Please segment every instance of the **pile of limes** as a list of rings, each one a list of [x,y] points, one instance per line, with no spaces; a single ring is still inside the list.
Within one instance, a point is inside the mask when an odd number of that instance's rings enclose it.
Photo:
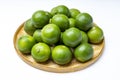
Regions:
[[[32,17],[25,22],[24,25],[24,31],[28,34],[23,36],[22,36],[18,39],[17,44],[18,49],[24,54],[27,54],[32,56],[36,62],[46,62],[47,60],[51,60],[56,63],[62,65],[70,63],[73,58],[77,59],[80,62],[85,62],[91,59],[93,56],[94,51],[91,45],[91,44],[95,44],[100,43],[103,39],[103,32],[101,28],[93,24],[93,19],[90,14],[86,13],[82,13],[77,9],[74,8],[70,9],[64,5],[59,5],[55,7],[50,12],[42,10],[39,10],[33,13]]]

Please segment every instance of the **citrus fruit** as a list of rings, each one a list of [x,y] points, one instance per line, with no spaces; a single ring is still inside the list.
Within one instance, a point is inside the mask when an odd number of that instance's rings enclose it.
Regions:
[[[33,24],[31,19],[28,19],[24,24],[24,30],[27,34],[32,35],[33,35],[33,34],[36,29]]]
[[[56,46],[54,49],[53,47],[52,54],[52,58],[55,63],[62,65],[66,64],[70,62],[72,58],[72,54],[70,49],[67,47],[63,45],[60,45]]]
[[[52,44],[57,43],[60,37],[61,32],[60,31],[59,27],[57,25],[53,24],[47,24],[46,27],[45,25],[41,31],[41,35],[43,42],[47,43],[48,44]]]
[[[91,45],[87,43],[83,43],[81,44],[75,49],[74,54],[75,58],[79,61],[81,62],[85,62],[89,60],[93,57],[93,49]]]
[[[49,19],[52,18],[52,14],[50,12],[46,11],[46,15],[50,16],[49,17]]]
[[[68,17],[70,17],[70,12],[68,8],[64,5],[60,5],[55,7],[51,10],[51,13],[53,16],[57,14],[63,14],[67,16]]]
[[[50,48],[47,44],[43,43],[38,43],[34,45],[31,51],[31,53],[32,57],[36,60],[35,61],[39,62],[43,62],[47,61],[50,57],[51,52]]]
[[[81,30],[85,31],[89,30],[92,26],[93,20],[91,16],[92,15],[90,15],[87,13],[81,13],[77,15],[76,18],[76,27],[80,29]]]
[[[76,28],[73,27],[68,29],[64,32],[63,33],[63,38],[62,36],[63,42],[66,46],[72,47],[75,47],[80,44],[81,40],[82,40],[82,36],[80,30]]]
[[[43,10],[39,10],[35,12],[34,12],[32,16],[32,20],[34,25],[35,25],[36,28],[41,28],[47,24],[49,23],[49,18],[50,18],[48,14],[44,11]]]
[[[100,27],[96,26],[95,26],[91,28],[87,33],[89,41],[89,42],[94,43],[100,43],[103,39],[104,38],[103,35],[104,37],[102,29]]]
[[[87,43],[88,41],[88,37],[86,32],[82,31],[81,30],[82,38],[81,44],[82,43]]]
[[[18,39],[17,46],[20,51],[25,54],[29,54],[31,51],[31,49],[36,42],[35,41],[33,37],[28,35],[23,35],[25,36],[22,36]]]
[[[70,9],[70,11],[71,17],[75,19],[78,14],[80,14],[80,11],[77,9],[74,8]]]
[[[36,41],[37,42],[42,42],[41,34],[41,30],[39,29],[38,29],[34,32],[33,37]]]
[[[69,18],[69,27],[75,27],[76,21],[74,18]]]
[[[63,14],[57,14],[53,16],[51,20],[51,23],[56,24],[61,30],[62,31],[63,31],[68,28],[69,28],[69,22],[68,17]]]

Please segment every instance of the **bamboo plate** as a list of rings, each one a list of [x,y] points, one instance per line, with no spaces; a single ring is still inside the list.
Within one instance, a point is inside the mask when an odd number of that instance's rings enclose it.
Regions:
[[[15,33],[14,38],[14,47],[17,53],[22,60],[28,64],[38,69],[39,69],[52,72],[63,73],[68,72],[72,72],[76,71],[81,70],[89,66],[98,60],[101,55],[102,55],[102,51],[104,47],[104,40],[99,44],[93,44],[95,45],[92,44],[94,50],[94,54],[93,58],[89,61],[85,63],[81,63],[79,62],[75,59],[72,60],[70,64],[62,66],[56,64],[51,60],[45,63],[39,63],[35,62],[33,58],[32,59],[31,55],[25,55],[21,53],[18,49],[16,44],[19,37],[26,34],[23,29],[23,27],[24,23],[22,24],[21,24]]]

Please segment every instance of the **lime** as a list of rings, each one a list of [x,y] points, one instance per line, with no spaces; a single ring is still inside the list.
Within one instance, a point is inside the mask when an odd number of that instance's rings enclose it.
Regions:
[[[67,29],[63,34],[62,40],[63,38],[63,43],[67,46],[71,47],[75,47],[80,44],[80,43],[82,39],[81,31],[78,29],[74,27]]]
[[[41,31],[41,35],[43,42],[47,43],[48,44],[52,44],[57,43],[60,37],[61,32],[60,31],[59,27],[57,25],[53,24],[47,24],[46,27],[45,25]]]
[[[75,57],[78,61],[83,62],[85,62],[89,60],[93,57],[93,49],[91,45],[87,43],[83,43],[77,47],[74,52]]]
[[[52,14],[50,12],[46,11],[46,15],[50,16],[49,17],[49,19],[52,18]]]
[[[25,36],[22,36],[18,39],[17,44],[18,49],[23,53],[25,54],[29,54],[31,51],[31,49],[36,42],[35,41],[33,37],[28,35],[23,35]]]
[[[33,24],[34,24],[36,28],[41,28],[47,24],[49,23],[49,18],[50,18],[48,14],[44,11],[43,10],[40,10],[36,11],[34,14],[33,12],[32,18]]]
[[[51,10],[51,13],[53,16],[57,14],[63,14],[67,16],[68,17],[70,17],[70,12],[68,8],[64,5],[60,5],[55,7]]]
[[[100,43],[103,39],[104,37],[103,32],[101,28],[97,26],[95,26],[91,28],[87,33],[89,41],[89,42],[94,43]]]
[[[35,61],[39,62],[43,62],[47,61],[50,57],[51,50],[50,49],[50,48],[47,44],[43,43],[38,43],[34,45],[31,51],[31,53],[32,57],[36,60]]]
[[[77,15],[76,18],[76,27],[77,27],[81,30],[85,31],[89,30],[92,26],[93,20],[91,16],[87,13],[81,13]]]
[[[72,54],[70,49],[67,47],[63,45],[60,45],[56,46],[54,49],[53,47],[52,54],[52,58],[55,63],[62,65],[66,64],[70,62],[72,58]]]
[[[75,19],[78,14],[80,14],[80,11],[77,9],[74,8],[70,9],[70,11],[71,17]]]
[[[69,18],[69,27],[75,27],[76,21],[74,18]]]
[[[31,19],[28,19],[24,24],[24,30],[27,34],[32,35],[33,35],[33,34],[36,29],[33,24]]]
[[[61,30],[62,31],[63,31],[68,28],[69,28],[69,22],[68,17],[63,14],[56,14],[56,15],[52,17],[51,22],[52,23],[57,25]]]
[[[88,37],[86,32],[82,31],[81,30],[82,38],[81,44],[82,43],[87,43],[88,41]]]
[[[37,42],[42,42],[41,34],[41,30],[39,29],[38,29],[34,32],[33,37],[36,41]]]

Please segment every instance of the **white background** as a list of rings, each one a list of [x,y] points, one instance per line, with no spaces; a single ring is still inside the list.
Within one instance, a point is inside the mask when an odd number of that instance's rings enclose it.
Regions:
[[[120,80],[120,75],[119,77],[120,71],[120,0],[4,0],[0,0],[0,80],[32,80],[30,79],[39,80]],[[58,5],[59,4],[63,4],[69,7],[70,8],[76,8],[80,10],[82,12],[87,12],[92,15],[93,18],[95,23],[96,23],[103,29],[105,38],[105,47],[103,53],[101,57],[96,63],[89,67],[81,71],[74,72],[70,73],[53,73],[40,70],[34,68],[28,65],[19,58],[14,49],[13,42],[13,37],[16,30],[20,24],[29,18],[30,18],[33,13],[37,10],[45,10],[49,11],[54,7]]]

